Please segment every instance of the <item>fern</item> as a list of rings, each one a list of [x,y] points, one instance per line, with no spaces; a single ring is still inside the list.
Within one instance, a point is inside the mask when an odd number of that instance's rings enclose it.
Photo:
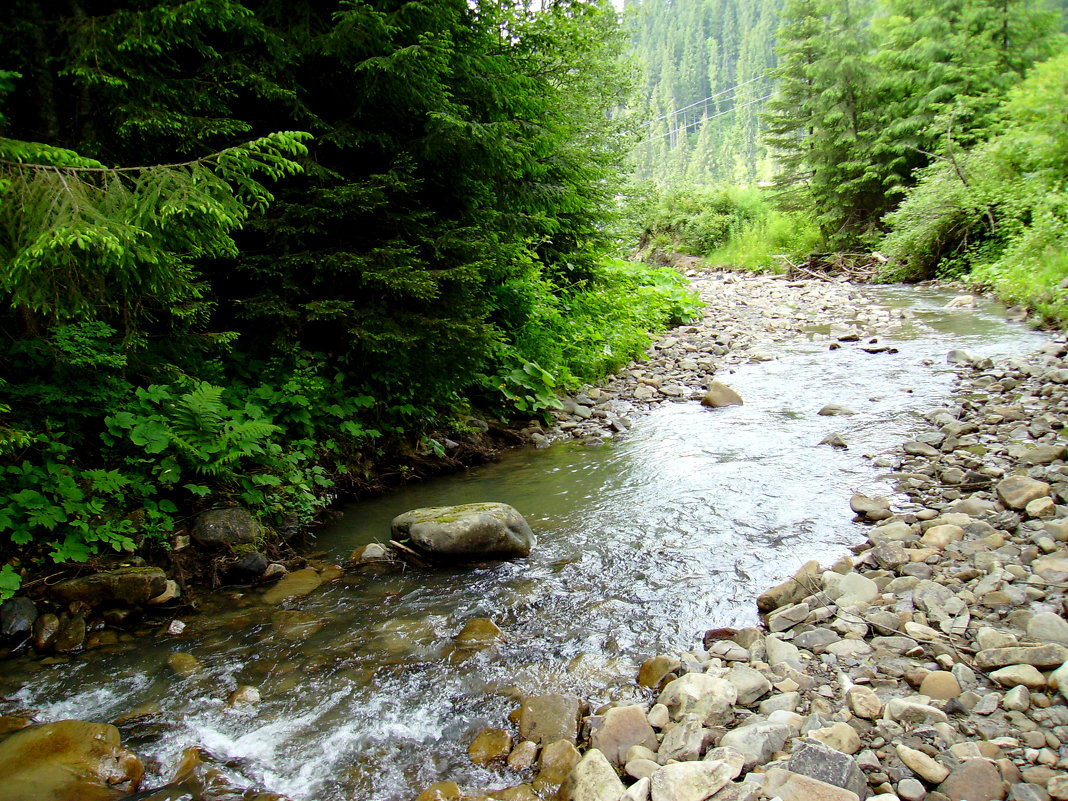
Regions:
[[[190,392],[179,396],[167,416],[166,429],[175,450],[181,459],[197,473],[203,476],[216,478],[233,476],[233,468],[243,459],[264,453],[266,443],[272,435],[280,431],[280,427],[261,419],[248,419],[243,411],[229,408],[222,400],[223,388],[203,381]]]

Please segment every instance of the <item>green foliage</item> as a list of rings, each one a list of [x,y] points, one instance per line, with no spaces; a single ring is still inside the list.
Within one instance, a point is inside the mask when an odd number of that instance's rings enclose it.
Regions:
[[[132,444],[144,449],[147,456],[162,456],[155,475],[161,484],[171,486],[181,481],[183,467],[200,477],[233,478],[243,462],[265,453],[265,443],[281,428],[263,419],[263,409],[248,403],[241,409],[230,408],[223,400],[223,388],[202,381],[187,392],[175,395],[165,385],[136,389],[136,403],[104,420],[108,433],[114,437],[127,436]]]
[[[1064,255],[1068,239],[1068,54],[1063,54],[1037,66],[1027,79],[1011,92],[1001,111],[1004,121],[999,134],[967,151],[955,153],[928,168],[903,204],[889,219],[892,229],[884,244],[893,264],[908,275],[923,277],[937,272],[972,270],[970,280],[993,286],[1007,301],[1030,304],[1049,319],[1063,324],[1068,318],[1061,282],[1068,274]]]
[[[638,122],[642,138],[630,154],[637,179],[663,186],[749,184],[770,178],[772,165],[760,137],[759,116],[772,84],[765,74],[777,64],[772,44],[784,0],[641,0],[629,4],[626,22],[631,31],[631,52],[643,75],[632,108],[646,118]]]
[[[10,564],[5,564],[0,567],[0,602],[1,602],[13,596],[17,592],[21,585],[21,577]]]
[[[697,256],[704,256],[719,248],[766,213],[766,209],[758,191],[754,189],[685,187],[660,193],[650,187],[633,203],[629,211],[638,231],[639,248],[663,251],[676,251]]]
[[[242,224],[252,209],[262,208],[273,198],[256,176],[260,172],[272,181],[299,172],[301,168],[290,156],[306,154],[303,133],[278,133],[183,164],[110,170],[66,152],[0,138],[0,214],[4,236],[0,238],[0,289],[22,316],[33,320],[34,327],[87,317],[122,319],[127,332],[138,331],[144,319],[168,312],[179,320],[200,315],[204,292],[191,260],[234,253],[230,232]],[[47,161],[27,162],[29,156]]]
[[[1043,4],[1020,0],[937,0],[933,3],[910,0],[790,0],[779,35],[776,95],[768,104],[766,141],[776,150],[782,170],[776,181],[783,190],[798,188],[815,203],[815,212],[830,246],[846,248],[873,245],[884,226],[881,218],[898,204],[903,191],[914,184],[920,170],[934,159],[953,158],[953,150],[979,143],[993,133],[994,110],[1029,66],[1057,51],[1063,40],[1057,15]]]
[[[427,431],[487,392],[504,413],[542,411],[556,402],[551,390],[621,364],[644,347],[644,330],[687,315],[693,304],[676,278],[601,263],[612,233],[612,201],[620,189],[629,122],[619,110],[629,90],[618,17],[608,4],[555,0],[541,8],[476,0],[314,2],[310,0],[100,0],[89,5],[13,0],[9,23],[0,28],[0,331],[0,514],[0,550],[67,560],[159,540],[208,504],[243,503],[270,525],[306,524],[389,449],[438,451]]]
[[[783,271],[787,266],[782,256],[795,263],[803,261],[812,254],[824,250],[822,233],[814,216],[803,210],[782,210],[769,205],[762,214],[735,232],[724,245],[707,254],[706,259],[709,264],[743,268],[754,271]]]
[[[504,365],[494,376],[480,378],[483,388],[497,394],[497,400],[522,412],[542,413],[557,406],[555,390],[573,388],[602,378],[643,354],[650,341],[650,333],[694,319],[701,305],[680,274],[668,268],[618,260],[603,261],[591,280],[561,291],[544,282],[530,288],[538,297],[522,326],[513,334],[514,345],[502,345],[496,361]]]

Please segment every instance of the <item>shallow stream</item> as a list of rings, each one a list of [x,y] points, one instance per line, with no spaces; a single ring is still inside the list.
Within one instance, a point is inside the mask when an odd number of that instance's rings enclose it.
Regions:
[[[777,348],[775,361],[741,365],[732,375],[716,375],[743,395],[746,405],[713,411],[693,402],[663,404],[635,422],[626,438],[597,448],[564,444],[509,453],[501,462],[461,475],[430,481],[347,509],[341,524],[320,533],[317,546],[340,564],[357,545],[388,539],[390,518],[410,508],[493,500],[512,504],[528,518],[539,544],[528,560],[461,569],[347,573],[308,596],[275,607],[262,605],[259,590],[221,591],[178,637],[163,634],[100,648],[53,666],[27,660],[0,665],[0,692],[49,720],[73,718],[107,722],[144,712],[145,716],[122,727],[126,744],[149,759],[150,786],[167,781],[184,748],[200,745],[215,755],[238,786],[260,786],[300,801],[411,798],[432,782],[451,779],[470,791],[516,785],[530,777],[472,767],[465,750],[480,728],[501,727],[521,694],[566,690],[598,703],[609,699],[605,687],[631,686],[638,663],[650,655],[698,648],[704,629],[756,624],[755,596],[815,557],[828,565],[863,538],[863,528],[851,522],[849,495],[892,491],[869,456],[888,452],[919,430],[918,417],[948,398],[954,377],[945,357],[951,347],[995,357],[1032,352],[1045,336],[1005,321],[1000,308],[945,312],[946,294],[887,287],[868,291],[878,303],[912,308],[914,322],[883,342],[899,352],[868,354],[852,343],[830,352],[827,340],[799,337]],[[490,617],[504,630],[504,640],[480,653],[455,649],[453,638],[468,619]],[[225,700],[236,685],[255,685],[263,697],[254,714],[230,710]],[[180,679],[166,664],[175,650],[194,654],[206,668],[198,677]],[[816,411],[833,401],[858,411],[851,417],[820,417]],[[817,444],[832,431],[846,439],[848,451]]]

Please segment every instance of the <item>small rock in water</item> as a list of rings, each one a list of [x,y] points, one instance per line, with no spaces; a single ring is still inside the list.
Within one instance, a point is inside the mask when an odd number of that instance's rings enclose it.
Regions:
[[[831,433],[819,442],[820,445],[829,445],[835,448],[844,449],[848,449],[848,445],[839,433]]]
[[[944,307],[946,309],[971,308],[977,308],[978,304],[976,298],[970,294],[965,294],[956,297],[949,301]]]
[[[512,736],[508,731],[501,729],[487,729],[480,732],[468,748],[469,758],[477,765],[487,765],[493,762],[504,762],[512,750]]]
[[[743,405],[743,400],[739,394],[728,386],[719,382],[711,382],[701,401],[702,405],[711,408],[719,408],[738,405]]]
[[[832,403],[824,406],[819,410],[818,415],[821,416],[851,416],[856,414],[856,412],[850,408],[840,404]]]

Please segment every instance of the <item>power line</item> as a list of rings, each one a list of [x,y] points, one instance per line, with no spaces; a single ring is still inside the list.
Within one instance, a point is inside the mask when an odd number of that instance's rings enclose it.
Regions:
[[[656,122],[666,119],[688,110],[706,103],[723,95],[736,91],[737,89],[768,78],[768,76],[762,75],[740,84],[735,85],[703,99],[684,107],[675,110],[665,115],[653,119],[643,124],[641,127],[650,127]]]
[[[711,116],[703,118],[701,122],[706,122],[731,113],[736,110],[742,108],[764,101],[770,98],[775,93],[769,93],[761,97],[753,100],[733,107],[730,109],[719,112]],[[652,139],[643,140],[643,144],[646,142],[653,142],[679,135],[679,131],[676,130]],[[688,124],[686,128],[691,127]]]

